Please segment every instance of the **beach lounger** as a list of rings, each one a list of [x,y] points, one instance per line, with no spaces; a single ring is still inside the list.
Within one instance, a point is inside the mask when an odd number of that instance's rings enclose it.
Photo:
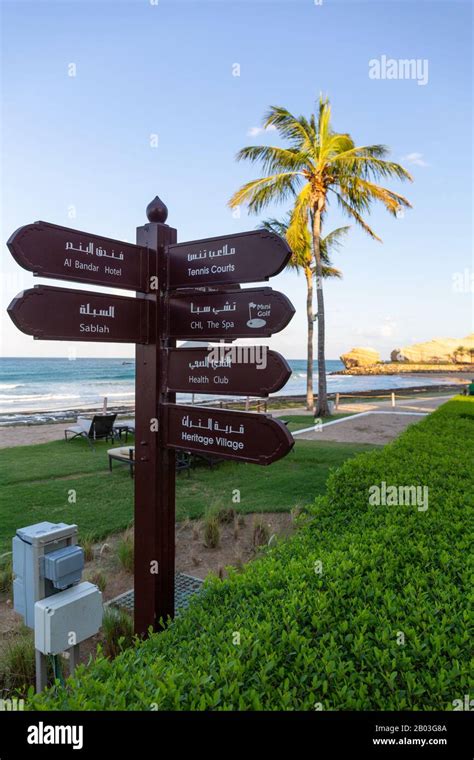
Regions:
[[[66,442],[76,437],[82,437],[86,439],[91,447],[93,448],[92,442],[96,440],[109,440],[114,441],[116,436],[114,429],[114,424],[117,414],[109,414],[107,415],[96,415],[91,419],[77,417],[77,424],[70,427],[64,431]]]

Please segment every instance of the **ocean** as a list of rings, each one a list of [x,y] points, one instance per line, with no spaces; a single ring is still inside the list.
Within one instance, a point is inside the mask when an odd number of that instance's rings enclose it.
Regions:
[[[0,425],[44,422],[71,416],[71,412],[101,406],[107,396],[109,407],[132,408],[134,404],[134,385],[135,371],[134,360],[116,359],[12,358],[0,358]],[[343,369],[343,364],[338,360],[327,360],[328,392],[350,393],[367,390],[377,390],[449,383],[449,379],[406,376],[346,376],[328,374]],[[306,380],[306,360],[290,360],[293,373],[285,387],[275,395],[304,395]],[[195,394],[195,401],[209,401],[213,396]],[[178,394],[177,402],[190,400],[190,394]],[[315,362],[315,389],[317,382],[317,363]]]

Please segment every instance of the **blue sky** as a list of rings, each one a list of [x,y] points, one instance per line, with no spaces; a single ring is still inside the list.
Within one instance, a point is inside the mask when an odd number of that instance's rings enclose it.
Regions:
[[[369,220],[384,242],[381,246],[353,227],[333,263],[344,271],[344,280],[326,284],[328,359],[359,344],[376,347],[385,359],[392,348],[435,337],[463,337],[474,330],[472,289],[452,287],[456,272],[472,277],[471,10],[470,2],[352,2],[300,0],[221,2],[162,0],[52,2],[1,1],[3,105],[1,234],[2,238],[1,338],[3,355],[66,356],[71,346],[65,343],[36,341],[18,332],[4,312],[14,294],[34,283],[31,275],[18,267],[3,243],[18,226],[40,219],[134,242],[136,226],[144,223],[146,203],[158,192],[170,209],[168,223],[178,229],[178,241],[253,229],[260,219],[243,213],[235,219],[225,203],[242,183],[254,177],[259,169],[234,162],[235,152],[244,145],[276,142],[275,133],[254,134],[269,104],[281,104],[298,114],[309,113],[321,91],[332,99],[334,129],[350,132],[358,144],[384,143],[413,174],[414,184],[391,185],[406,194],[415,208],[396,220],[375,207]],[[285,331],[273,337],[270,344],[291,359],[305,356],[305,280],[287,272],[268,283],[288,294],[298,312]],[[427,60],[428,82],[420,85],[416,79],[370,79],[369,61],[382,58]],[[75,343],[78,356],[132,356],[133,346]],[[345,222],[334,208],[327,218],[327,231]],[[260,217],[284,214],[284,205]],[[158,135],[158,147],[150,146],[150,135]],[[76,77],[68,76],[71,62],[76,65]]]

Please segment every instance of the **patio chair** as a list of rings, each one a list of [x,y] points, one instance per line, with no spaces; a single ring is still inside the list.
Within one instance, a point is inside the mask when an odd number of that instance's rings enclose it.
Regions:
[[[70,427],[64,430],[66,443],[76,437],[81,437],[86,439],[93,449],[93,441],[98,440],[114,441],[116,436],[113,426],[117,415],[115,414],[110,414],[106,415],[96,415],[91,419],[77,417],[77,424]],[[68,432],[70,436],[68,439]]]

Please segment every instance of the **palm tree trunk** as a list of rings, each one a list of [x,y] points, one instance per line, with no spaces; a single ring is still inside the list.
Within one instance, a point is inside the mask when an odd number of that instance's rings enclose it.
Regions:
[[[307,379],[306,402],[306,407],[308,411],[312,411],[314,407],[313,378],[313,351],[314,329],[313,291],[313,273],[311,267],[305,267],[304,270],[306,279],[307,289],[307,300],[306,304],[307,308]]]
[[[316,277],[317,313],[318,333],[318,344],[317,348],[318,366],[318,394],[315,412],[315,416],[321,417],[329,415],[329,411],[327,395],[326,367],[325,364],[325,322],[324,301],[322,285],[323,280],[322,275],[322,265],[320,251],[321,211],[317,208],[313,212],[312,225],[313,250],[315,259]]]

